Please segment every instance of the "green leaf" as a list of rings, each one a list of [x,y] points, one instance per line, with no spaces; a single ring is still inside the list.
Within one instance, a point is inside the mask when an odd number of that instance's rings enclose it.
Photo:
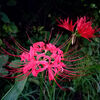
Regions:
[[[4,24],[2,27],[6,33],[17,33],[18,31],[18,29],[16,25],[14,25],[16,24],[12,22],[8,25],[9,24]],[[11,34],[14,35],[16,34]]]
[[[17,81],[7,93],[3,96],[1,100],[17,100],[19,95],[20,95],[23,90],[27,80],[27,78],[21,81]]]
[[[10,23],[10,19],[8,17],[5,13],[1,12],[0,15],[2,16],[1,19],[4,23]]]
[[[18,29],[16,25],[14,25],[16,24],[12,22],[11,24],[10,22],[11,33],[17,33],[18,31]]]
[[[88,51],[89,49],[88,53],[91,57],[93,53],[92,50],[91,46],[89,46]]]
[[[8,72],[4,67],[3,69],[4,64],[5,66],[8,60],[8,56],[6,55],[0,55],[0,74],[5,75],[9,74],[8,73]]]
[[[43,31],[44,27],[45,26],[39,26],[38,28],[38,32],[39,32]]]
[[[0,55],[0,68],[4,66],[7,62],[8,60],[8,56],[6,55]]]
[[[20,62],[22,61],[18,60],[14,60],[8,65],[14,68],[18,68],[20,66],[18,65],[24,64]]]
[[[0,38],[0,46],[1,46],[3,42],[2,41]]]
[[[7,5],[10,6],[15,6],[16,4],[16,0],[8,0]]]

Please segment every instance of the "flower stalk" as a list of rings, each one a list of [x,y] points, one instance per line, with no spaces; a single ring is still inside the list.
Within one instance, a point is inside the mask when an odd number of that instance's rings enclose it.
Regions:
[[[43,78],[43,73],[40,73],[40,100],[43,100],[43,89],[44,91],[43,84],[43,80],[44,76]]]

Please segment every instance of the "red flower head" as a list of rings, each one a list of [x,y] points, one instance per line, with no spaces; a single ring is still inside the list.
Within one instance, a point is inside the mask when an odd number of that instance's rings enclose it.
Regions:
[[[92,21],[88,21],[86,17],[86,16],[79,18],[78,19],[75,23],[76,24],[72,25],[72,19],[70,25],[69,23],[69,17],[66,22],[65,18],[63,22],[60,18],[61,22],[62,23],[58,22],[61,23],[57,25],[61,27],[62,27],[68,30],[73,32],[74,30],[75,25],[77,25],[76,28],[76,32],[75,30],[76,34],[79,34],[80,36],[85,38],[89,40],[91,38],[93,38],[97,36],[93,35],[100,30],[100,29],[96,29],[96,26],[94,29],[92,26]]]
[[[46,69],[48,72],[48,76],[50,81],[53,80],[54,80],[54,78],[56,75],[57,74],[60,72],[62,72],[64,67],[65,67],[65,64],[61,61],[64,55],[63,56],[63,51],[61,51],[58,47],[57,49],[54,45],[50,44],[52,43],[46,44],[43,42],[37,42],[32,45],[34,46],[30,46],[30,51],[28,52],[24,52],[20,55],[21,61],[23,61],[25,64],[23,68],[23,73],[26,74],[31,70],[32,73],[34,77],[38,77],[36,76],[41,72],[45,71]]]
[[[34,43],[30,46],[30,50],[28,50],[21,46],[17,41],[13,39],[16,44],[19,48],[21,50],[16,49],[7,42],[5,42],[9,48],[15,51],[21,52],[20,53],[20,55],[15,55],[8,52],[2,47],[1,48],[1,52],[8,55],[20,58],[21,63],[19,63],[18,68],[14,68],[10,66],[6,66],[8,67],[9,74],[8,75],[4,75],[0,74],[1,75],[7,78],[15,78],[20,77],[24,78],[28,76],[32,73],[33,76],[36,77],[37,77],[40,72],[44,72],[45,70],[46,76],[48,76],[49,81],[53,80],[60,86],[56,81],[55,79],[58,75],[59,79],[63,77],[64,78],[69,78],[75,76],[80,72],[72,70],[75,69],[75,70],[78,68],[73,68],[70,66],[75,66],[78,64],[68,65],[70,64],[66,65],[66,64],[72,62],[81,60],[84,57],[80,57],[79,59],[79,55],[74,53],[76,53],[76,51],[70,50],[69,51],[64,53],[61,49],[62,49],[67,46],[65,45],[71,41],[66,40],[65,43],[64,43],[58,47],[55,45],[58,41],[61,36],[57,35],[53,43],[44,43],[43,41]],[[15,73],[19,75],[16,76],[10,76]]]
[[[98,32],[97,31],[96,28],[92,28],[92,22],[91,21],[87,21],[87,19],[84,15],[84,17],[81,17],[81,18],[77,20],[77,27],[76,28],[79,34],[83,37],[87,39],[95,37],[94,33]]]
[[[74,28],[76,24],[76,22],[73,26],[72,21],[72,19],[69,23],[69,18],[66,19],[68,20],[64,19],[64,22],[61,18],[60,21],[60,23],[58,20],[59,23],[58,26],[66,29],[67,30],[74,32]]]

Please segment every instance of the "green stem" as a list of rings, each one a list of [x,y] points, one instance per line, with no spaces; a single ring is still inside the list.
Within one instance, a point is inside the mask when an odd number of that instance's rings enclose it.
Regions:
[[[43,100],[43,73],[41,73],[40,76],[40,100]]]
[[[55,90],[56,84],[54,80],[51,88],[49,88],[50,94],[49,100],[55,100]]]
[[[34,83],[38,86],[40,86],[40,85],[39,81],[33,78],[29,78],[28,81]]]
[[[55,90],[56,84],[54,80],[53,85],[53,90],[52,91],[53,95],[53,99],[51,100],[55,100]]]
[[[68,52],[70,46],[72,42],[72,38],[71,40],[68,44],[67,49],[66,47],[65,52]]]

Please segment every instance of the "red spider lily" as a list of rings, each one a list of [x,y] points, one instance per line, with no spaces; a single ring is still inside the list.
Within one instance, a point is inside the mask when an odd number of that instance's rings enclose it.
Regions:
[[[76,22],[73,26],[72,19],[69,23],[69,16],[66,21],[66,19],[62,20],[61,18],[59,22],[58,20],[59,24],[58,26],[66,29],[67,30],[74,32],[74,28],[76,24]]]
[[[86,16],[82,17],[77,19],[79,20],[76,21],[74,25],[72,25],[72,19],[69,25],[69,18],[67,18],[67,22],[64,18],[64,21],[60,19],[60,21],[57,21],[60,23],[57,25],[68,30],[72,32],[74,31],[75,25],[76,25],[75,35],[76,34],[77,36],[77,34],[81,36],[82,37],[86,38],[86,39],[90,40],[90,38],[93,38],[97,36],[93,34],[97,33],[96,32],[100,31],[100,28],[96,29],[98,27],[93,28],[92,25],[92,21],[88,20],[90,21],[87,20]]]
[[[54,80],[57,84],[60,88],[60,86],[57,82],[55,77],[58,77],[58,79],[62,78],[69,78],[77,76],[79,76],[80,71],[77,71],[78,68],[74,68],[70,67],[72,66],[76,67],[75,66],[79,64],[73,64],[67,65],[68,62],[75,62],[80,60],[84,58],[85,57],[80,57],[77,53],[76,55],[73,49],[72,49],[67,52],[64,53],[61,49],[66,48],[67,45],[70,41],[70,39],[65,41],[65,42],[58,47],[56,47],[56,44],[61,36],[57,35],[53,43],[49,43],[49,40],[48,43],[44,43],[43,41],[37,42],[32,44],[32,46],[30,46],[30,50],[28,50],[23,47],[14,39],[13,40],[18,47],[20,49],[16,49],[7,42],[4,43],[12,50],[16,52],[20,53],[20,55],[16,55],[12,54],[7,51],[2,47],[1,48],[0,52],[4,54],[5,54],[16,57],[20,58],[20,62],[18,66],[18,68],[14,68],[10,66],[6,65],[7,69],[8,67],[7,71],[9,71],[9,74],[7,75],[3,75],[0,73],[1,76],[8,78],[15,78],[20,77],[25,78],[29,76],[32,72],[32,76],[37,77],[40,72],[42,72],[46,71],[46,77],[48,74],[49,81]],[[12,74],[16,74],[14,73],[19,74],[15,76],[11,76]],[[50,37],[51,37],[50,35],[49,39],[50,41]],[[60,78],[59,77],[60,75]]]

